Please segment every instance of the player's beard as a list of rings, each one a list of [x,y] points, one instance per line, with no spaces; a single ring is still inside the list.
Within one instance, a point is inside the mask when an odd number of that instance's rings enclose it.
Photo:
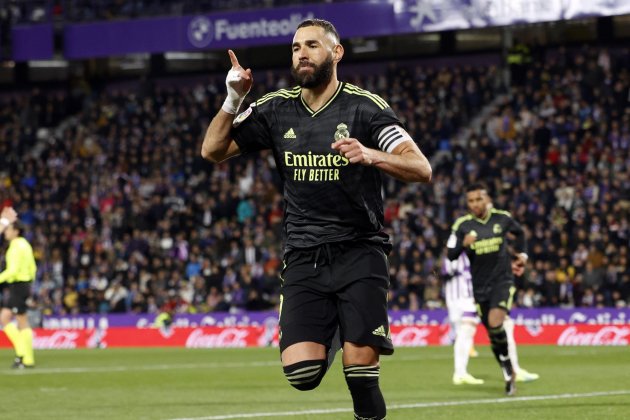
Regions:
[[[333,61],[331,54],[321,65],[309,64],[309,66],[313,67],[313,72],[309,74],[300,73],[298,70],[301,65],[299,62],[297,67],[291,67],[291,73],[294,79],[299,86],[309,89],[321,86],[327,83],[331,80],[333,72]]]

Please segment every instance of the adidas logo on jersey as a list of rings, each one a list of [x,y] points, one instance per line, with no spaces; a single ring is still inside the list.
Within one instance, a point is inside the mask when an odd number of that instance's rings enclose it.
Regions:
[[[283,137],[286,139],[296,139],[297,136],[296,135],[293,129],[294,128],[290,128],[284,135]]]
[[[373,335],[385,337],[387,336],[384,326],[381,325],[372,332]]]

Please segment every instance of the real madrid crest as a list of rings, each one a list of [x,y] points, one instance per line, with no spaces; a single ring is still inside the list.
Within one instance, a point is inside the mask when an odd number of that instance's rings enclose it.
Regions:
[[[334,134],[334,138],[336,141],[341,139],[350,137],[347,124],[341,123],[337,125],[337,129],[335,133]]]
[[[493,229],[493,233],[497,235],[502,233],[502,229],[500,225],[501,224],[494,224]]]

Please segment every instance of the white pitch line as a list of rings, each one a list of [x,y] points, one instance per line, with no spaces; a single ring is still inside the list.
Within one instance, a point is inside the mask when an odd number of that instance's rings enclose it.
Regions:
[[[184,364],[167,364],[145,365],[98,367],[63,367],[55,368],[37,367],[33,369],[19,370],[0,371],[0,376],[29,375],[66,374],[116,372],[153,371],[180,369],[209,369],[232,368],[271,367],[280,368],[281,363],[278,359],[273,361],[247,362],[227,362],[223,363],[215,362],[210,363]],[[396,356],[392,358],[384,358],[380,361],[385,364],[392,363],[414,361],[439,360],[451,359],[453,355],[423,355],[420,354],[411,356]],[[557,353],[568,357],[581,354],[570,351]],[[490,354],[479,357],[490,357]]]
[[[618,391],[609,391],[586,393],[567,393],[563,394],[499,398],[493,399],[484,399],[420,403],[387,405],[388,410],[441,407],[468,405],[473,405],[522,402],[548,400],[569,399],[608,396],[626,395],[630,395],[630,390],[620,390]],[[302,415],[318,414],[350,413],[354,411],[349,408],[334,408],[332,409],[320,409],[296,411],[251,413],[245,413],[213,416],[170,419],[171,420],[219,420],[253,418],[274,417],[286,417]]]
[[[281,366],[280,361],[269,361],[267,362],[242,362],[220,363],[192,364],[162,364],[152,365],[97,367],[40,368],[6,371],[0,371],[0,375],[14,376],[29,375],[64,374],[65,373],[92,373],[115,372],[149,371],[158,370],[194,369],[235,368],[265,367],[270,366]]]
[[[182,369],[207,369],[230,368],[272,367],[280,368],[282,363],[278,360],[273,361],[247,362],[228,362],[222,363],[218,362],[191,364],[164,364],[146,365],[99,367],[77,367],[43,368],[37,367],[33,369],[19,370],[0,371],[0,375],[14,376],[15,375],[32,375],[89,373],[118,372],[151,371]],[[399,357],[396,361],[436,360],[439,359],[451,359],[452,355],[432,355],[424,357]]]

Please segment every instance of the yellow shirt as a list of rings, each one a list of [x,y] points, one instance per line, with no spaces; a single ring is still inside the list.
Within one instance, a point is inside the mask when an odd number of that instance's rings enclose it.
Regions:
[[[18,237],[10,241],[9,247],[6,253],[6,269],[0,275],[0,283],[5,282],[10,283],[32,281],[35,279],[36,271],[36,265],[32,248],[28,241],[22,237]]]

